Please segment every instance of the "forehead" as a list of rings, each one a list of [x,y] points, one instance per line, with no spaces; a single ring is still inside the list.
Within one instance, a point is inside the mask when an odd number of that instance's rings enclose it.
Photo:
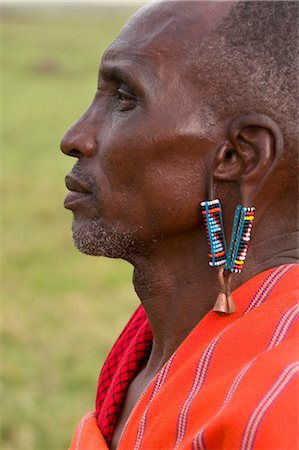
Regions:
[[[168,48],[171,35],[174,35],[174,30],[176,26],[174,15],[169,11],[163,11],[159,18],[156,8],[149,7],[143,8],[128,21],[115,40],[106,50],[102,59],[103,63],[124,59],[136,61],[143,60],[143,62],[151,61],[158,63],[165,55],[169,60],[174,56],[174,52],[170,52]],[[180,50],[177,45],[175,54]]]
[[[123,59],[151,61],[155,64],[162,62],[167,65],[174,61],[178,67],[183,64],[184,57],[189,51],[191,47],[193,47],[204,38],[223,15],[226,14],[230,7],[232,2],[226,1],[217,1],[169,1],[153,2],[142,8],[128,21],[115,40],[108,48],[105,53],[102,60],[103,64],[108,61]]]

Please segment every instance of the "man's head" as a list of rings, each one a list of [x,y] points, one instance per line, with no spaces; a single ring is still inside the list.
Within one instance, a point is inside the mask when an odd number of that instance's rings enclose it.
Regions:
[[[60,145],[65,153],[78,158],[73,171],[67,178],[67,185],[72,192],[66,200],[66,206],[74,212],[73,235],[76,246],[85,253],[130,259],[136,255],[149,253],[160,242],[194,233],[200,221],[198,203],[207,198],[212,184],[229,210],[237,198],[251,204],[258,196],[269,205],[281,200],[271,181],[274,169],[282,178],[287,190],[295,187],[286,176],[290,168],[296,141],[297,108],[295,62],[297,3],[293,2],[173,2],[156,2],[143,8],[130,20],[103,56],[99,76],[99,89],[90,107],[67,132]],[[284,160],[282,133],[287,145]]]

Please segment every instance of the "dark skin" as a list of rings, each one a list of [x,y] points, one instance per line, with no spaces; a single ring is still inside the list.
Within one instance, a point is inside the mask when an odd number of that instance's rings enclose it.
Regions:
[[[93,253],[124,258],[134,266],[134,287],[145,309],[154,337],[152,350],[142,369],[130,386],[113,438],[111,448],[116,448],[126,422],[141,393],[190,332],[212,307],[218,294],[217,273],[207,265],[207,245],[198,203],[220,192],[225,215],[225,228],[230,229],[233,211],[238,200],[246,206],[255,206],[258,212],[254,228],[254,236],[244,272],[233,278],[233,289],[264,270],[274,266],[293,262],[296,257],[297,235],[289,233],[287,240],[281,238],[286,226],[278,221],[273,222],[270,239],[268,227],[278,186],[273,181],[273,172],[279,173],[279,162],[284,151],[283,137],[279,127],[270,117],[253,113],[240,117],[220,117],[212,132],[205,133],[205,124],[199,119],[200,91],[185,70],[185,45],[194,45],[190,38],[202,39],[217,22],[233,5],[229,2],[195,3],[191,4],[178,3],[174,9],[171,2],[165,6],[148,6],[133,18],[105,54],[101,63],[99,75],[99,89],[90,107],[66,133],[61,143],[63,153],[78,158],[77,169],[67,177],[67,185],[72,192],[66,200],[66,207],[72,210],[74,215],[73,229],[85,231],[94,217],[100,217],[104,228],[113,224],[118,236],[134,233],[134,244],[119,253],[100,251]],[[191,27],[188,36],[184,31],[190,20],[190,8],[195,8],[191,15],[198,15],[195,29]],[[91,188],[89,183],[90,175],[94,181]],[[288,181],[280,178],[282,184]]]

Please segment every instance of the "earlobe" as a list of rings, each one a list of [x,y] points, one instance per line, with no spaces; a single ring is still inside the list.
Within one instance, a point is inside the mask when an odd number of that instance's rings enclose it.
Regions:
[[[256,113],[236,118],[229,124],[228,136],[229,140],[224,143],[218,150],[214,162],[214,181],[236,181],[239,183],[241,195],[244,203],[252,205],[255,198],[268,178],[275,168],[283,153],[283,137],[278,124],[266,115]]]

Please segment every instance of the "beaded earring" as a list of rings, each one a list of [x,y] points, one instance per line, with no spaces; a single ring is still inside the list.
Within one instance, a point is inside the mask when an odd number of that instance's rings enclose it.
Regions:
[[[248,249],[248,245],[250,240],[255,211],[255,207],[245,207],[238,205],[236,209],[234,218],[232,234],[231,240],[227,257],[224,269],[235,273],[239,273],[242,271],[245,261]]]
[[[255,209],[254,207],[245,207],[238,205],[235,212],[231,240],[227,254],[222,219],[222,213],[220,201],[218,199],[210,201],[205,201],[201,203],[201,207],[209,249],[209,265],[215,267],[220,266],[218,272],[218,278],[220,291],[214,306],[213,311],[220,313],[229,314],[235,312],[235,306],[232,298],[230,292],[231,279],[232,273],[239,273],[242,271],[246,257],[248,248],[248,244],[250,240]]]
[[[214,200],[201,202],[201,208],[205,226],[206,235],[208,243],[209,251],[209,265],[215,267],[222,265],[226,263],[226,246],[223,228],[222,213],[221,205],[220,200],[216,199]]]

